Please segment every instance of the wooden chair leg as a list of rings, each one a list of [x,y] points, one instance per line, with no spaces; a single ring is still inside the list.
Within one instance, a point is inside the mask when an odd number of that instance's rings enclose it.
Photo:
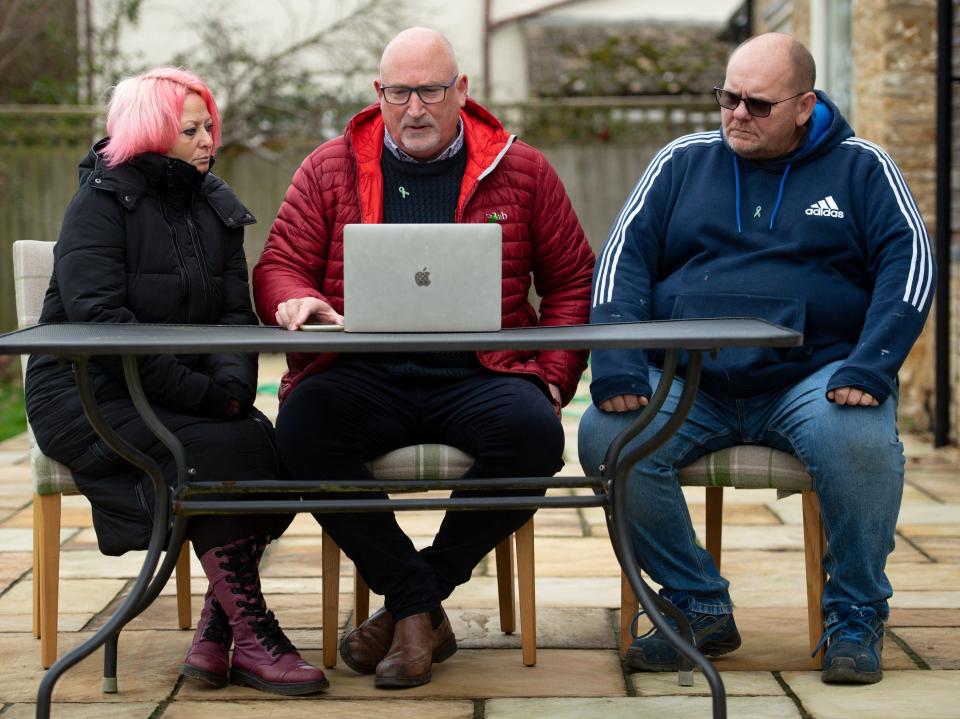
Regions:
[[[364,622],[370,615],[369,609],[370,605],[370,591],[368,586],[363,578],[355,568],[354,573],[354,626],[358,626]]]
[[[513,574],[513,558],[514,546],[513,535],[511,535],[498,544],[495,551],[501,631],[508,635],[516,631],[516,616]]]
[[[322,533],[322,625],[323,663],[326,668],[331,668],[336,665],[337,655],[339,596],[340,548],[324,529]]]
[[[723,514],[723,487],[707,487],[705,495],[706,527],[706,547],[708,552],[712,557],[719,573],[721,569],[722,524]]]
[[[61,494],[37,495],[40,506],[39,516],[40,532],[40,569],[39,573],[40,593],[40,625],[41,663],[44,669],[49,668],[57,659],[58,603],[61,511]]]
[[[32,509],[33,513],[32,577],[32,631],[35,638],[40,638],[41,634],[40,620],[41,614],[40,562],[41,554],[41,518],[40,497],[34,492]]]
[[[632,639],[631,634],[631,626],[633,618],[639,607],[639,602],[625,574],[621,571],[621,598],[620,621],[620,653],[621,657],[625,656]]]
[[[191,589],[190,585],[191,571],[191,551],[189,539],[181,545],[175,569],[175,580],[177,600],[177,607],[178,625],[180,629],[191,629],[192,622]]]
[[[534,532],[534,521],[532,517],[516,531],[517,571],[519,590],[519,601],[522,657],[523,665],[533,667],[536,663],[536,622],[535,589]]]
[[[818,643],[823,631],[823,594],[826,577],[822,560],[826,544],[818,498],[814,490],[802,491],[803,524],[806,573],[809,644],[811,654]],[[818,670],[822,668],[824,649],[822,648],[811,660],[811,667]]]

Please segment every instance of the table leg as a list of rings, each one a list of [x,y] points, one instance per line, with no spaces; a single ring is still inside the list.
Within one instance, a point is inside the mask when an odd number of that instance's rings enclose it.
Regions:
[[[119,630],[106,637],[104,645],[104,663],[102,685],[102,693],[117,693],[118,689],[117,676],[118,643],[119,639]]]
[[[152,604],[167,583],[179,559],[179,553],[176,549],[183,545],[185,538],[186,526],[188,519],[180,516],[175,516],[163,561],[159,565],[150,584],[144,592],[140,604],[126,619],[114,635],[108,638],[104,646],[104,665],[102,685],[104,693],[117,693],[118,689],[117,674],[117,646],[120,632],[125,625]]]
[[[116,636],[124,625],[145,607],[143,602],[146,597],[167,537],[169,506],[169,490],[160,468],[154,460],[128,443],[110,427],[100,414],[89,371],[89,357],[74,358],[74,370],[80,396],[88,421],[109,446],[123,458],[146,473],[152,481],[156,498],[152,534],[143,565],[127,597],[115,613],[93,636],[64,655],[47,671],[40,684],[37,697],[36,719],[49,719],[53,688],[62,674]],[[139,379],[136,357],[126,355],[123,359],[124,375],[135,407],[150,429],[172,452],[178,464],[178,479],[184,479],[186,475],[185,454],[179,442],[159,421],[146,399]],[[108,649],[104,667],[109,673],[110,653]]]
[[[726,719],[726,703],[725,690],[719,674],[715,668],[686,637],[693,637],[689,624],[682,612],[653,593],[641,577],[629,532],[627,505],[628,477],[633,466],[667,441],[685,420],[696,395],[702,363],[702,352],[689,351],[682,396],[670,420],[650,439],[622,456],[628,443],[647,426],[662,406],[675,375],[679,350],[672,350],[667,353],[660,384],[647,406],[634,423],[615,440],[605,458],[602,474],[606,481],[609,500],[607,516],[608,529],[616,556],[639,601],[652,623],[665,639],[676,648],[680,656],[680,684],[692,685],[691,663],[701,669],[711,688],[714,719]],[[676,631],[666,619],[671,618],[678,625]]]

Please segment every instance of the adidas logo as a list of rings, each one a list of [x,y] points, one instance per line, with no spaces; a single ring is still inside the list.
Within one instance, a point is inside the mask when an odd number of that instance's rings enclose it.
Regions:
[[[828,196],[814,204],[805,210],[805,214],[809,216],[823,216],[837,218],[844,218],[844,213],[837,205],[832,196]]]

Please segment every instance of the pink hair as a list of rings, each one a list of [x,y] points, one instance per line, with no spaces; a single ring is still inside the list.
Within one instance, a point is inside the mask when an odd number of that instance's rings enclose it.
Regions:
[[[108,167],[119,165],[144,152],[166,153],[172,148],[181,130],[181,117],[185,100],[189,93],[196,93],[203,99],[212,121],[213,152],[220,146],[220,115],[212,94],[204,82],[190,70],[165,66],[151,69],[139,75],[122,80],[114,89],[107,107],[107,129],[110,139],[103,152]]]

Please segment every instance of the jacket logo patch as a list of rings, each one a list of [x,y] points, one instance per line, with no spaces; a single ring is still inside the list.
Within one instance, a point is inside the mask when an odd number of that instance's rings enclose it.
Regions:
[[[485,214],[486,222],[491,223],[496,223],[506,221],[508,218],[508,214],[504,211],[496,211]]]
[[[823,199],[813,204],[805,210],[805,214],[809,216],[819,216],[836,218],[840,219],[844,218],[844,212],[838,206],[832,196],[828,196]]]

